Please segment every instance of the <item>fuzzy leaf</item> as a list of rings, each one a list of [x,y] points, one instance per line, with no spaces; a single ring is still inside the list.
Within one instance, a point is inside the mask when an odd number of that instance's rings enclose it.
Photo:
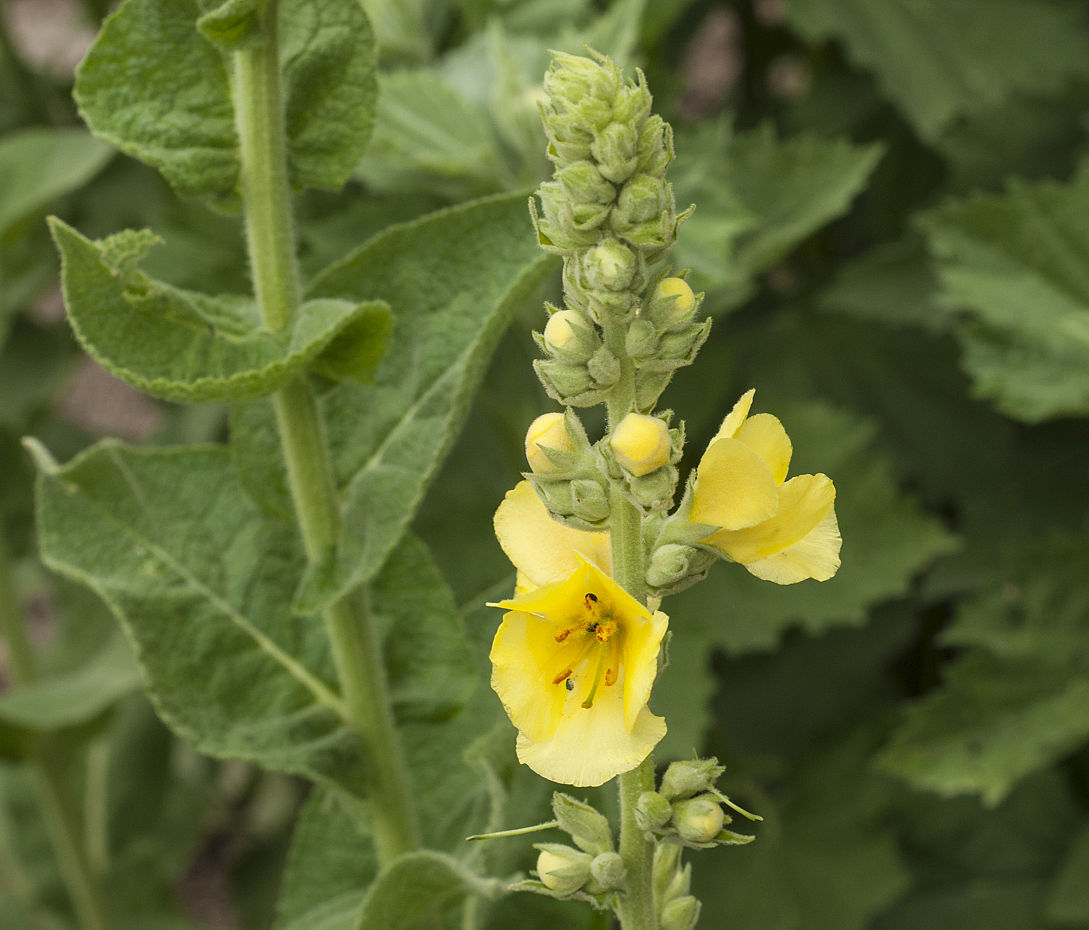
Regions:
[[[344,500],[344,531],[334,557],[309,576],[299,596],[299,609],[309,613],[375,575],[410,521],[426,487],[453,440],[491,352],[516,307],[555,265],[536,248],[522,196],[481,200],[389,229],[319,276],[310,291],[318,299],[369,299],[378,294],[388,301],[396,317],[392,343],[373,386],[341,384],[321,398]],[[267,461],[276,462],[276,451],[270,448]]]
[[[202,751],[217,756],[251,760],[272,768],[359,790],[362,783],[358,741],[342,723],[339,698],[328,684],[334,675],[320,623],[290,613],[290,593],[302,564],[298,545],[287,528],[264,521],[238,485],[226,453],[216,447],[136,451],[108,441],[93,448],[59,470],[39,476],[39,510],[42,556],[51,567],[91,587],[115,612],[132,639],[158,711],[170,726]]]
[[[223,205],[237,204],[238,146],[230,82],[230,60],[208,37],[230,46],[253,42],[252,3],[226,3],[203,20],[203,32],[196,27],[202,12],[197,0],[177,0],[165,5],[154,0],[126,0],[107,21],[77,73],[75,94],[81,113],[94,133],[160,170],[181,195],[206,196]],[[368,20],[358,0],[332,0],[316,6],[306,0],[284,0],[279,6],[280,51],[288,141],[289,172],[293,185],[337,189],[345,183],[358,163],[370,137],[377,91],[374,40]]]
[[[135,265],[156,240],[150,232],[124,232],[95,243],[54,218],[51,225],[62,260],[62,282],[71,326],[89,353],[107,370],[136,388],[165,399],[181,402],[248,400],[272,392],[315,360],[341,335],[361,335],[366,321],[389,311],[378,301],[355,305],[340,300],[314,300],[304,303],[290,328],[275,334],[260,327],[250,298],[213,297],[174,287],[146,276]],[[365,369],[371,364],[367,356],[382,349],[382,329],[364,334],[371,342],[331,349],[335,354],[322,362],[337,371]]]
[[[787,0],[788,20],[810,39],[842,39],[851,58],[874,72],[885,93],[899,106],[923,138],[932,139],[958,115],[996,105],[1014,91],[1050,91],[1061,87],[1072,76],[1085,73],[1089,52],[1089,40],[1078,26],[1077,11],[1043,0],[945,0],[939,3],[903,0]]]
[[[17,741],[21,742],[33,734],[53,732],[89,722],[108,709],[123,696],[140,688],[141,682],[140,673],[128,644],[120,635],[115,635],[99,652],[88,659],[84,665],[66,674],[48,677],[11,689],[0,695],[0,744],[7,745]]]
[[[992,398],[1004,413],[1030,423],[1055,417],[1089,414],[1089,226],[1084,220],[1089,206],[1089,164],[1084,164],[1071,182],[1011,182],[1005,195],[982,194],[947,204],[927,217],[926,228],[948,302],[966,313],[958,334],[964,347],[964,363],[980,394]]]
[[[81,129],[29,129],[7,134],[0,142],[0,236],[15,223],[38,210],[43,209],[56,198],[83,185],[103,167],[111,155],[110,147]]]

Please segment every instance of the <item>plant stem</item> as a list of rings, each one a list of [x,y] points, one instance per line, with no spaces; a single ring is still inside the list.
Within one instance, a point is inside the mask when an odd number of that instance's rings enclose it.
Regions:
[[[264,42],[235,53],[234,91],[241,160],[241,179],[249,255],[256,296],[264,323],[273,332],[288,327],[301,301],[290,188],[277,41],[277,3],[272,0],[264,11]],[[360,737],[365,752],[376,845],[383,865],[419,845],[419,831],[409,793],[407,773],[394,725],[378,638],[370,617],[364,592],[353,592],[335,603],[322,613],[344,699],[347,722]],[[283,386],[273,398],[291,492],[308,558],[313,564],[332,551],[341,530],[336,486],[323,422],[310,384],[304,375]]]
[[[639,766],[619,776],[619,797],[621,816],[619,851],[627,870],[627,888],[619,900],[618,913],[623,930],[657,930],[658,924],[652,885],[653,845],[635,822],[635,805],[641,793],[654,790],[654,762],[651,754]],[[645,602],[646,592],[641,513],[615,487],[611,493],[611,519],[610,528],[614,579],[640,602]],[[610,404],[610,422],[615,422],[626,413],[615,410]]]
[[[39,792],[44,820],[76,916],[83,930],[106,930],[107,922],[97,876],[91,866],[78,815],[68,792],[64,776],[66,768],[56,739],[41,735],[28,756]],[[0,624],[7,646],[8,665],[14,685],[29,685],[36,679],[36,668],[21,608],[16,593],[5,543],[0,536]]]

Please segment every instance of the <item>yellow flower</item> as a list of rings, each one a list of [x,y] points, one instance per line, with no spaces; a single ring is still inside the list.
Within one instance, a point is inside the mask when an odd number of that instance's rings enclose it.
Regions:
[[[608,534],[573,530],[551,519],[529,484],[524,481],[506,496],[496,515],[496,534],[519,571],[519,592],[514,598],[491,605],[507,609],[489,654],[493,665],[492,684],[517,731],[518,760],[552,781],[579,786],[596,786],[640,764],[666,732],[665,721],[646,707],[657,672],[659,650],[668,622],[665,613],[652,613],[607,576]]]
[[[793,447],[779,419],[769,414],[748,415],[755,392],[751,389],[737,402],[704,453],[697,470],[691,520],[721,528],[704,541],[726,557],[742,564],[755,576],[784,585],[810,578],[822,581],[831,578],[839,568],[841,539],[834,509],[835,487],[825,474],[797,476],[785,482]]]

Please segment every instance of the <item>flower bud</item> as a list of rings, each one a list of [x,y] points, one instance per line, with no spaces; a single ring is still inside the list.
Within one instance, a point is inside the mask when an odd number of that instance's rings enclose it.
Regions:
[[[580,258],[583,281],[590,288],[617,291],[625,291],[629,288],[638,269],[638,258],[634,252],[615,238],[608,238],[595,247],[590,249]]]
[[[592,858],[589,854],[558,844],[539,844],[534,847],[540,851],[537,863],[537,871],[541,882],[552,891],[561,896],[571,895],[581,889],[591,877],[590,865]]]
[[[602,892],[617,890],[623,887],[626,877],[626,868],[622,858],[618,853],[609,851],[595,856],[591,862],[590,869],[592,881],[595,886],[594,891],[598,889]]]
[[[636,359],[646,358],[655,354],[658,344],[658,336],[654,325],[651,321],[644,319],[636,319],[630,325],[625,338],[625,348],[628,355]]]
[[[588,160],[579,160],[555,172],[555,179],[561,183],[569,198],[575,202],[605,205],[613,203],[617,196],[616,188],[609,182],[603,178],[594,163]]]
[[[617,201],[617,209],[624,222],[628,224],[636,224],[659,218],[672,200],[672,192],[668,183],[657,177],[644,174],[634,176],[623,186]]]
[[[677,469],[671,465],[665,465],[643,476],[633,476],[628,481],[628,489],[639,505],[645,510],[652,512],[668,510],[672,503],[678,476]]]
[[[673,822],[681,838],[689,843],[700,844],[712,842],[722,829],[725,822],[725,815],[716,798],[708,793],[688,799],[673,802]]]
[[[614,429],[609,441],[617,461],[622,467],[635,476],[644,476],[668,463],[672,449],[671,441],[667,425],[661,418],[630,412]]]
[[[534,361],[533,365],[547,393],[561,403],[571,406],[585,406],[601,402],[604,396],[591,377],[585,365],[572,364],[555,359],[539,359]]]
[[[665,588],[675,583],[688,573],[690,559],[698,550],[688,546],[673,544],[667,544],[657,548],[651,556],[646,575],[647,584],[654,588]]]
[[[612,832],[607,818],[586,802],[579,801],[563,793],[557,792],[553,795],[552,808],[561,829],[569,833],[580,849],[595,855],[613,850]]]
[[[647,314],[654,323],[663,328],[672,328],[687,321],[691,317],[696,301],[691,288],[684,279],[677,277],[666,277],[658,283],[647,306]]]
[[[541,447],[574,454],[574,447],[565,425],[563,414],[553,412],[543,414],[536,418],[529,427],[525,439],[525,447],[526,457],[531,470],[537,473],[555,472],[561,470],[549,457]]]
[[[608,180],[618,184],[623,183],[632,175],[638,164],[638,149],[639,135],[634,126],[625,123],[611,122],[597,133],[591,148],[591,153],[598,163],[601,174]]]
[[[642,793],[637,800],[634,812],[635,819],[639,828],[646,832],[652,832],[662,827],[671,820],[674,811],[668,800],[656,792],[648,791]]]
[[[599,346],[599,341],[592,327],[581,314],[574,310],[564,309],[551,314],[544,329],[543,336],[545,348],[565,361],[572,362],[586,362]]]
[[[610,515],[610,505],[607,493],[600,483],[591,479],[576,479],[570,484],[572,500],[572,514],[585,522],[597,525],[607,520]]]
[[[563,106],[574,106],[587,99],[594,99],[610,101],[615,97],[621,86],[621,75],[616,65],[609,58],[597,61],[585,57],[562,52],[553,52],[551,64],[543,79],[547,94]]]
[[[667,901],[678,895],[667,894],[667,890],[672,890],[676,877],[685,875],[680,866],[682,848],[678,843],[657,843],[654,850],[652,869],[652,880],[655,897],[658,901]],[[685,887],[676,893],[685,895],[689,889]]]
[[[725,767],[719,765],[715,758],[673,762],[669,765],[662,779],[659,790],[667,799],[674,800],[684,799],[703,792],[709,791],[719,776],[725,771]]]
[[[596,383],[603,387],[608,387],[615,383],[620,377],[620,364],[618,360],[606,347],[602,345],[587,362],[586,370]]]
[[[616,122],[629,124],[642,125],[649,115],[652,103],[652,98],[642,74],[639,73],[638,82],[621,87],[614,97],[613,104],[613,118]]]
[[[674,156],[672,129],[658,114],[651,114],[641,128],[639,134],[637,170],[642,173],[660,177]]]
[[[661,930],[692,930],[696,925],[700,914],[701,906],[700,902],[694,897],[687,895],[675,899],[666,904],[662,911],[660,924]]]

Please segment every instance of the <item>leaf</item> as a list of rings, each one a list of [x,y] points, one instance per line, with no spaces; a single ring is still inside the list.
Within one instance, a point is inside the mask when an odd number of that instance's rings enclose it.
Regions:
[[[58,197],[83,185],[105,165],[112,153],[109,146],[79,129],[52,129],[37,128],[8,133],[0,142],[0,236],[5,235],[12,225],[31,214],[45,208]]]
[[[297,819],[278,904],[275,930],[355,930],[366,890],[378,872],[377,858],[373,843],[364,826],[365,816],[355,803],[328,790],[317,789],[309,796]]]
[[[694,894],[703,901],[705,913],[721,915],[725,924],[769,930],[865,930],[871,918],[899,896],[910,885],[910,875],[903,862],[887,820],[891,796],[888,784],[866,772],[864,761],[871,735],[858,731],[827,750],[809,753],[791,776],[787,796],[776,809],[762,801],[759,812],[766,820],[756,829],[758,840],[743,851],[725,847],[705,854],[694,874]],[[728,772],[724,779],[726,794],[730,794]]]
[[[490,896],[498,896],[503,886],[499,880],[484,880],[472,874],[457,859],[442,853],[427,850],[404,854],[381,871],[366,894],[357,930],[368,930],[380,927],[384,930],[410,930],[421,917],[433,914],[470,893],[483,893]]]
[[[808,582],[779,587],[750,576],[741,566],[724,563],[714,566],[708,579],[667,603],[671,616],[700,615],[712,626],[715,643],[731,654],[774,648],[785,629],[796,624],[813,634],[838,626],[862,626],[869,618],[868,607],[907,594],[913,576],[938,556],[954,550],[957,541],[934,518],[924,513],[916,502],[898,489],[888,453],[873,443],[874,425],[818,403],[796,406],[768,405],[781,419],[797,450],[791,465],[791,474],[823,472],[831,477],[837,488],[836,510],[843,538],[842,565],[835,577],[824,583]]]
[[[367,157],[359,167],[359,176],[377,190],[438,190],[463,196],[484,193],[494,189],[500,160],[493,131],[486,115],[469,101],[436,72],[427,70],[403,70],[384,75],[379,79],[380,92],[373,140]]]
[[[320,623],[290,613],[290,593],[303,563],[298,544],[286,528],[263,519],[238,485],[226,453],[219,449],[135,450],[107,441],[92,448],[62,468],[39,477],[38,507],[42,556],[49,566],[91,587],[115,612],[133,641],[158,712],[171,727],[200,750],[216,756],[251,760],[267,767],[361,791],[359,743],[342,722],[340,700],[329,685],[333,668]]]
[[[354,293],[356,300],[382,294],[395,312],[393,340],[373,386],[341,384],[320,398],[344,501],[344,529],[334,559],[309,575],[298,597],[298,609],[310,613],[375,575],[408,524],[431,478],[454,440],[489,356],[512,313],[555,265],[537,249],[521,196],[481,200],[389,229],[319,276],[311,288],[312,298],[335,299]],[[274,462],[275,449],[266,450]]]
[[[144,275],[134,266],[156,240],[151,232],[124,232],[95,243],[54,218],[50,223],[62,260],[62,284],[71,325],[85,348],[108,371],[140,390],[174,402],[241,401],[270,393],[303,370],[342,334],[359,333],[365,319],[388,312],[379,301],[355,305],[335,300],[311,300],[303,304],[289,329],[274,334],[260,327],[250,298],[209,296],[177,288]],[[322,364],[338,371],[367,367],[367,354],[381,349],[381,326],[369,333],[374,343],[337,354]]]
[[[13,688],[0,695],[0,744],[26,741],[32,734],[43,734],[77,726],[89,722],[107,710],[122,697],[140,687],[141,679],[130,647],[120,635],[115,635],[107,644],[80,667],[66,674],[47,677]]]
[[[925,0],[856,0],[845,5],[841,0],[787,0],[787,19],[811,40],[842,39],[851,58],[875,74],[885,93],[903,112],[923,138],[932,140],[960,114],[995,106],[1016,90],[1045,92],[1058,89],[1073,76],[1085,73],[1089,42],[1074,10],[1043,0],[948,0],[938,3]]]
[[[224,206],[236,205],[239,164],[229,60],[196,26],[202,11],[196,0],[177,0],[165,6],[155,0],[126,0],[109,18],[78,70],[75,95],[82,116],[94,133],[159,170],[181,195],[206,196]],[[290,179],[294,185],[337,189],[347,181],[366,148],[372,127],[377,85],[373,33],[358,0],[332,0],[317,6],[305,0],[286,0],[279,4],[280,62],[282,68]],[[205,21],[205,32],[229,44],[250,42],[247,4],[228,3]]]
[[[926,217],[925,228],[938,265],[946,301],[965,312],[958,334],[964,349],[964,364],[979,394],[993,399],[1002,412],[1028,423],[1060,416],[1089,414],[1089,263],[1089,230],[1082,220],[1089,203],[1089,164],[1084,164],[1070,183],[1012,181],[1004,195],[983,194],[947,203]]]
[[[983,592],[964,603],[943,639],[951,645],[969,648],[965,656],[948,668],[942,686],[908,708],[879,760],[882,767],[919,787],[945,795],[978,792],[987,804],[996,804],[1023,778],[1054,763],[1089,739],[1089,615],[1084,586],[1086,559],[1081,539],[1060,537],[1045,545],[1034,542],[1022,548],[1014,564]]]
[[[697,203],[696,214],[680,226],[676,266],[693,268],[697,288],[730,288],[727,298],[732,305],[740,302],[752,287],[752,279],[779,260],[804,238],[847,210],[880,159],[883,150],[881,145],[854,146],[843,140],[824,140],[808,135],[779,141],[770,123],[749,132],[733,134],[726,123],[720,123],[678,140],[678,149],[685,153],[688,164],[680,163],[675,181],[678,204]]]
[[[1067,924],[1089,923],[1089,888],[1084,877],[1089,874],[1089,826],[1085,826],[1076,836],[1065,855],[1065,860],[1049,892],[1046,914],[1051,921]]]

